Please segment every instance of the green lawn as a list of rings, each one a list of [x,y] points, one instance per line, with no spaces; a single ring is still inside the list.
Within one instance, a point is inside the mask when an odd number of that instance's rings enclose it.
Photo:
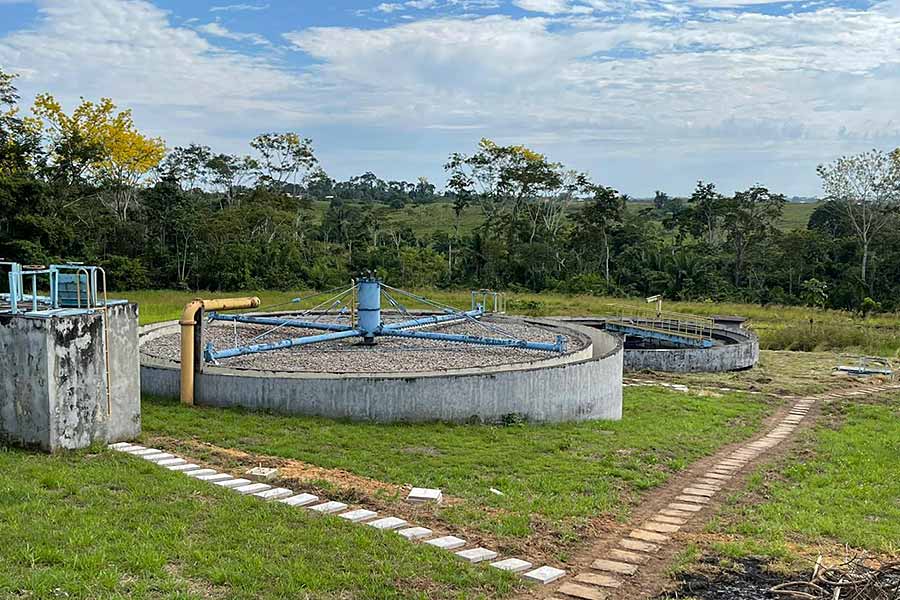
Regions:
[[[657,388],[626,389],[622,422],[589,422],[576,424],[488,426],[436,424],[408,425],[379,425],[206,408],[184,408],[174,401],[150,400],[144,401],[144,429],[146,437],[161,436],[183,440],[199,440],[252,453],[304,461],[318,466],[337,468],[384,482],[441,488],[445,494],[464,501],[439,509],[439,519],[489,535],[515,549],[535,534],[548,535],[561,544],[559,558],[564,558],[564,548],[592,517],[625,515],[642,492],[662,484],[673,473],[731,441],[746,438],[757,429],[769,407],[763,399],[731,395],[718,398],[699,397]],[[503,497],[490,492],[490,487],[503,491]]]
[[[53,456],[16,450],[0,450],[0,598],[204,598],[500,598],[516,590],[522,581],[485,567],[469,567],[445,551],[409,543],[393,533],[379,531],[275,503],[263,503],[113,451],[82,452]]]
[[[827,405],[820,425],[804,437],[799,449],[782,462],[763,468],[753,476],[746,492],[735,497],[715,531],[736,536],[735,540],[718,546],[719,551],[730,555],[758,554],[789,560],[800,550],[811,556],[843,544],[877,553],[900,554],[900,480],[898,468],[900,453],[900,398],[895,396],[892,400],[866,404],[851,400]]]

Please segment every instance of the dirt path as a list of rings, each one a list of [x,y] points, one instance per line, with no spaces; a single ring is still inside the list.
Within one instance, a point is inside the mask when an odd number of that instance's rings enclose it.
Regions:
[[[652,597],[662,592],[669,582],[668,569],[677,555],[714,515],[730,491],[741,489],[754,465],[764,456],[767,461],[789,451],[799,429],[812,426],[818,413],[818,402],[822,400],[864,396],[892,389],[900,389],[900,385],[869,386],[805,397],[785,397],[789,404],[768,418],[762,433],[749,440],[723,448],[715,454],[699,461],[660,488],[649,493],[634,511],[630,522],[616,527],[611,534],[593,543],[574,557],[568,576],[554,584],[525,594],[522,598],[548,598],[563,600],[635,600]]]

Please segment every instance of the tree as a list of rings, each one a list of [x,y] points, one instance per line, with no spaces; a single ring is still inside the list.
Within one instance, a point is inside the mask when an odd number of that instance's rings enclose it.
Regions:
[[[723,216],[724,227],[733,250],[735,263],[734,272],[734,284],[740,288],[748,252],[772,232],[777,221],[781,216],[786,199],[783,195],[771,193],[766,187],[754,186],[745,191],[735,193],[734,197],[726,201]]]
[[[591,199],[585,202],[576,215],[576,240],[583,248],[582,252],[595,253],[599,250],[603,258],[603,272],[608,286],[611,282],[610,269],[610,236],[612,229],[621,224],[625,211],[625,203],[623,197],[614,189],[600,185],[590,185],[589,189],[592,195]]]
[[[725,198],[717,192],[715,184],[698,181],[696,188],[688,202],[691,206],[691,210],[683,214],[682,226],[696,237],[705,240],[708,245],[713,246],[718,243],[721,229],[721,222],[726,203]]]
[[[249,156],[240,157],[228,154],[217,154],[209,158],[206,164],[210,183],[214,189],[221,193],[226,205],[233,206],[240,204],[241,190],[257,175],[259,168],[259,164],[257,160]]]
[[[17,89],[13,83],[15,75],[8,74],[0,70],[0,147],[4,147],[13,142],[15,135],[22,125],[22,121],[18,116],[18,111],[17,104],[19,99],[19,95]]]
[[[181,184],[183,189],[189,192],[210,181],[209,164],[212,157],[212,150],[207,146],[191,144],[186,147],[176,147],[172,149],[163,161],[160,168],[165,176],[173,178]]]
[[[29,161],[33,158],[38,145],[34,131],[19,117],[18,106],[19,95],[14,83],[15,75],[5,73],[0,68],[0,176],[27,171],[29,167]]]
[[[893,218],[900,207],[900,153],[899,148],[891,155],[875,150],[851,156],[842,157],[828,165],[820,165],[818,169],[827,201],[832,201],[845,212],[862,250],[861,267],[861,281],[871,294],[874,285],[870,281],[868,269],[872,242]]]
[[[828,298],[828,284],[815,278],[804,280],[801,286],[801,297],[806,305],[819,308],[824,308]]]
[[[128,211],[135,200],[140,185],[145,175],[159,164],[165,153],[165,145],[161,139],[148,137],[140,133],[134,125],[130,109],[116,113],[116,106],[109,98],[103,98],[97,104],[83,99],[70,115],[65,114],[60,104],[50,94],[41,94],[36,98],[33,109],[39,128],[47,132],[51,142],[51,159],[60,162],[75,159],[75,174],[87,173],[103,191],[103,197],[112,211],[122,222],[127,221]],[[73,153],[72,147],[81,149]]]
[[[307,138],[301,138],[297,133],[266,133],[259,135],[249,143],[260,155],[261,161],[262,178],[267,182],[280,187],[287,183],[297,184],[299,175],[313,169],[318,162],[314,154],[311,140]]]
[[[525,203],[539,197],[546,197],[558,191],[563,183],[564,171],[559,163],[551,163],[542,155],[521,145],[501,146],[486,138],[480,141],[477,152],[471,155],[452,153],[445,167],[448,175],[448,189],[460,196],[477,199],[489,228],[496,223],[501,212],[507,212],[513,220],[517,219]]]

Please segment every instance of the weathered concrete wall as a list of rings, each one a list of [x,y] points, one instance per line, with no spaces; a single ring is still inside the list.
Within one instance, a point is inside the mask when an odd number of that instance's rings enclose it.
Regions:
[[[718,345],[708,348],[672,349],[624,349],[624,371],[634,371],[647,370],[665,372],[723,372],[747,369],[755,366],[759,358],[759,338],[749,330],[726,327],[720,327],[713,330],[713,337]],[[604,320],[595,318],[560,318],[567,323],[576,323],[591,327],[602,328]]]
[[[49,451],[83,448],[94,442],[107,442],[131,439],[140,434],[140,376],[136,305],[118,305],[109,308],[108,319],[110,395],[107,399],[107,366],[105,350],[104,316],[99,312],[72,316],[44,318],[15,317],[2,319],[0,326],[0,434],[6,441],[27,445],[35,445]]]
[[[270,410],[283,413],[380,422],[496,422],[513,415],[535,422],[553,422],[603,419],[618,420],[622,414],[622,345],[618,339],[602,332],[576,326],[569,329],[591,338],[591,347],[567,357],[499,367],[439,372],[403,374],[399,373],[346,375],[247,371],[208,366],[197,378],[194,401],[200,405]],[[172,397],[179,394],[179,372],[177,364],[142,356],[142,384],[144,393]],[[144,339],[170,332],[172,324],[142,329]],[[560,323],[541,321],[542,325],[560,328]]]
[[[50,448],[50,362],[50,349],[49,322],[19,318],[9,319],[0,317],[0,387],[0,434],[4,440],[39,446],[46,449]]]

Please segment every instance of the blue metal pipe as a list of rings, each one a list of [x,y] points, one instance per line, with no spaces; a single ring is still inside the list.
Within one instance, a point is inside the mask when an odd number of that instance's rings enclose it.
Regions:
[[[208,343],[204,352],[205,360],[210,361],[238,356],[307,345],[316,343],[343,339],[363,335],[359,330],[349,330],[285,340],[277,342],[253,345],[217,351],[213,350],[212,343]]]
[[[451,321],[464,319],[468,317],[474,318],[482,316],[485,312],[480,308],[463,313],[452,313],[444,315],[440,315],[430,316],[403,322],[385,325],[383,330],[389,330],[393,331],[425,325],[442,323]]]
[[[371,342],[374,338],[382,329],[381,310],[381,282],[373,278],[361,280],[358,285],[358,327],[362,335],[367,342]]]
[[[565,338],[557,335],[557,341],[553,343],[530,342],[522,340],[499,338],[491,338],[476,336],[417,331],[408,331],[385,329],[380,334],[386,336],[454,342],[512,348],[516,348],[565,353]]]
[[[327,331],[347,331],[353,329],[349,326],[340,324],[306,321],[302,321],[281,317],[269,317],[238,315],[224,315],[213,312],[208,315],[211,320],[235,322],[266,325],[291,327],[313,329]]]

